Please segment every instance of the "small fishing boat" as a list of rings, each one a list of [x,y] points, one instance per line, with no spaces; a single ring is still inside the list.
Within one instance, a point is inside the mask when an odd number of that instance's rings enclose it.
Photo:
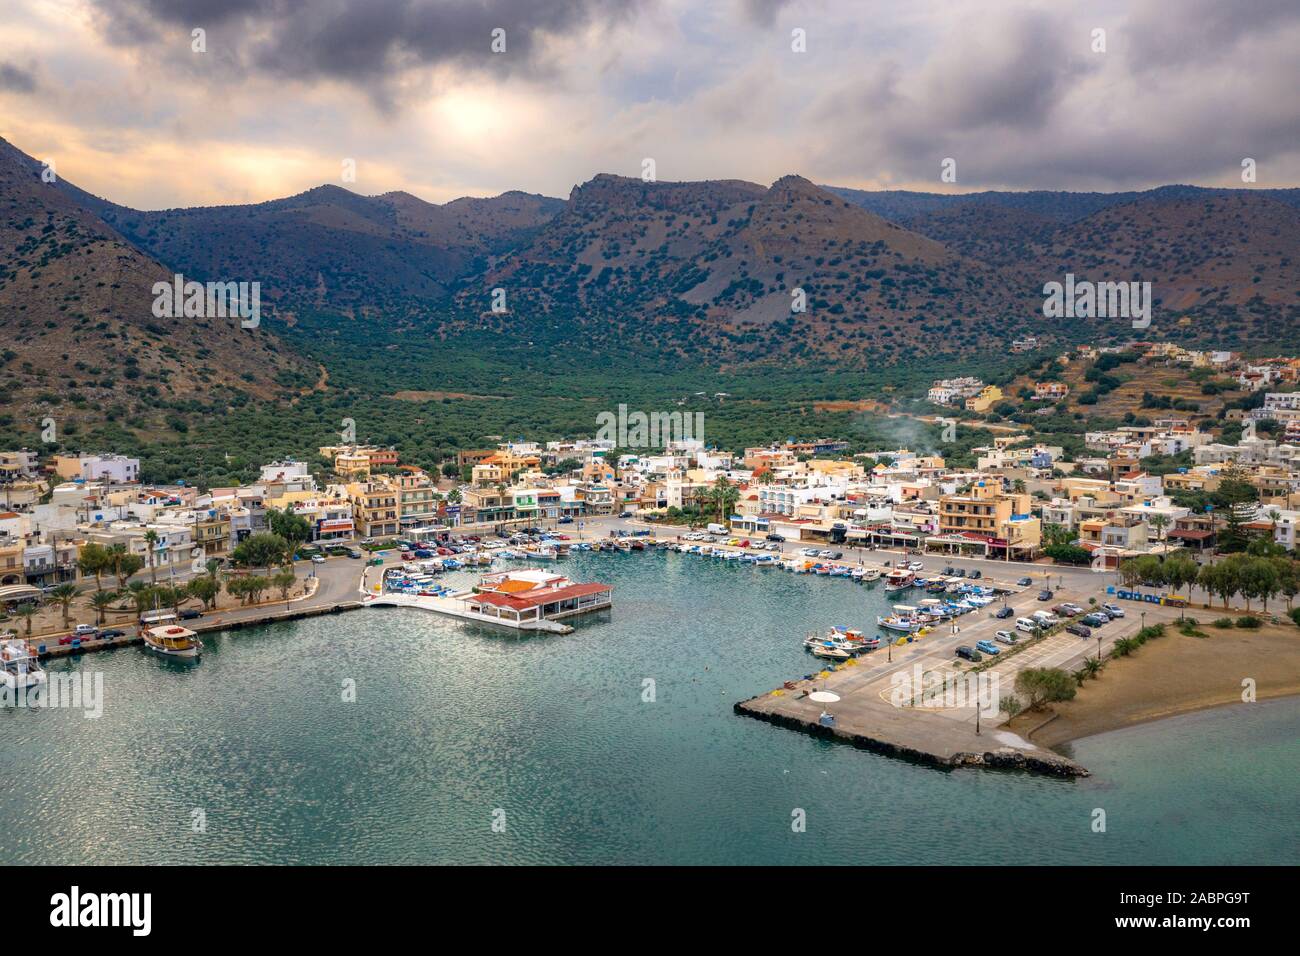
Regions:
[[[184,658],[198,658],[204,646],[195,632],[176,624],[172,624],[143,629],[141,633],[144,644],[147,648],[165,656]]]
[[[871,583],[879,580],[882,575],[880,570],[873,568],[864,569],[860,579],[866,583]]]
[[[813,655],[820,658],[835,660],[849,660],[852,656],[848,651],[835,647],[832,643],[822,641],[815,644],[809,648]]]
[[[906,570],[896,569],[889,572],[885,575],[885,587],[886,593],[896,592],[911,587],[914,579],[912,572]]]
[[[892,615],[888,617],[877,616],[878,626],[887,630],[908,633],[914,633],[922,626],[922,622],[915,618]]]
[[[20,691],[46,684],[48,679],[46,672],[30,649],[26,641],[15,639],[0,641],[0,685],[11,691]]]

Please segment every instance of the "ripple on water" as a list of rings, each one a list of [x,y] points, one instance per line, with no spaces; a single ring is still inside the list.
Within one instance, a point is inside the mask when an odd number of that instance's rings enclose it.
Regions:
[[[889,606],[879,588],[674,554],[576,555],[566,573],[615,584],[615,611],[579,622],[570,636],[518,637],[408,609],[375,609],[205,637],[209,650],[197,666],[176,666],[131,647],[59,662],[52,669],[91,669],[105,674],[105,714],[95,721],[70,712],[0,712],[0,815],[7,863],[774,863],[1295,862],[1297,799],[1294,789],[1300,707],[1294,700],[1182,718],[1077,743],[1076,754],[1097,776],[1074,782],[978,771],[943,771],[907,764],[732,715],[733,702],[814,670],[798,639],[832,623],[863,626]],[[1089,824],[1095,807],[1107,808],[1108,833],[1092,834]],[[807,832],[790,829],[796,807],[807,813]],[[206,813],[206,833],[191,830],[194,809]],[[492,832],[494,810],[505,811],[505,833]],[[646,680],[654,681],[655,702],[642,702]],[[342,699],[348,679],[356,682],[356,701]]]

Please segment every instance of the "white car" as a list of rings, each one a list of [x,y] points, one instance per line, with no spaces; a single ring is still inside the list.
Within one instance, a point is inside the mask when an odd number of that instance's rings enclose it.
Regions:
[[[916,561],[907,564],[906,566],[909,570],[916,571],[920,571],[924,570],[924,566],[922,562]]]
[[[995,634],[995,638],[998,642],[1009,645],[1013,645],[1018,641],[1012,632],[1005,630],[998,630]]]
[[[311,562],[314,564],[323,564],[326,560],[323,556],[318,554],[311,557]]]
[[[1118,618],[1123,618],[1125,614],[1124,610],[1120,607],[1114,604],[1107,603],[1102,605],[1104,610],[1113,617]]]

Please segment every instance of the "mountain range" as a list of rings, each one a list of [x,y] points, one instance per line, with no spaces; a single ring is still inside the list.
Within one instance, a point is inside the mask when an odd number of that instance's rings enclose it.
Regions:
[[[387,332],[463,340],[485,336],[603,355],[633,350],[660,365],[728,369],[797,364],[848,369],[1001,354],[1012,337],[1028,334],[1059,341],[1121,341],[1135,334],[1119,319],[1047,320],[1042,315],[1043,284],[1069,274],[1096,281],[1151,281],[1156,305],[1154,327],[1141,333],[1236,348],[1293,345],[1300,321],[1300,189],[1174,187],[1115,194],[1056,192],[940,194],[842,189],[787,175],[769,186],[733,180],[661,184],[600,173],[562,200],[518,191],[433,205],[403,191],[368,197],[331,184],[259,204],[140,211],[96,197],[61,179],[46,183],[40,163],[0,139],[0,325],[4,404],[30,418],[63,401],[143,426],[165,409],[291,397],[328,380],[292,327],[310,314],[314,329],[362,321],[382,324]],[[178,273],[202,281],[259,281],[266,321],[252,331],[223,319],[167,319],[151,314],[151,286]]]

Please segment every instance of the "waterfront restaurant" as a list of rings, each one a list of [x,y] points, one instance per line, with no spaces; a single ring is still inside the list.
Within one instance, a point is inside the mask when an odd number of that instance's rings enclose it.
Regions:
[[[478,588],[479,592],[465,600],[465,609],[484,618],[514,626],[540,620],[556,620],[612,607],[612,585],[597,583],[576,583],[561,575],[535,570],[525,570],[485,577]]]

